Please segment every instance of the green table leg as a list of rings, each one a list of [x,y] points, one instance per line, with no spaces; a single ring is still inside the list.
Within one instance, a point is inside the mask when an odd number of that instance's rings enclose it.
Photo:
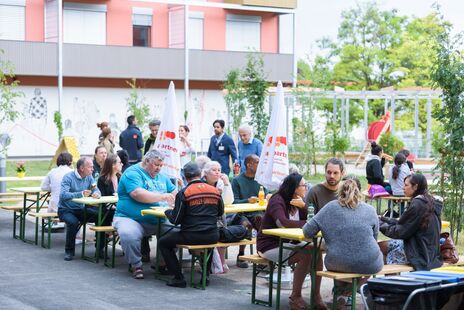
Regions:
[[[319,245],[318,242],[318,238],[313,238],[312,258],[311,267],[311,287],[310,306],[310,310],[314,310],[315,306],[316,283],[317,262],[318,260],[318,249]]]
[[[352,281],[352,301],[351,308],[352,310],[356,310],[356,297],[358,282],[358,278],[353,278]]]

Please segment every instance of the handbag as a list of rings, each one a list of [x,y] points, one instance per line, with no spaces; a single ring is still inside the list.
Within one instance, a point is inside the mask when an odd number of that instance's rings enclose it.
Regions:
[[[458,262],[459,260],[458,251],[457,253],[456,248],[451,236],[448,232],[444,232],[440,234],[440,251],[442,258],[444,262],[450,264],[454,264]]]

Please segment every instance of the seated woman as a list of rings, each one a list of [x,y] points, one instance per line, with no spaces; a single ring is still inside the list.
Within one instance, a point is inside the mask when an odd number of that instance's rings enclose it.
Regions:
[[[113,154],[109,154],[105,160],[103,166],[100,176],[97,182],[97,186],[100,191],[102,196],[111,196],[117,193],[118,185],[121,174],[122,167],[122,163],[119,157]],[[104,206],[105,209],[103,211],[104,217],[102,222],[102,226],[111,226],[113,219],[115,207],[109,204]],[[101,242],[100,251],[104,248],[103,242]],[[100,238],[104,237],[102,235]]]
[[[411,172],[406,162],[406,158],[403,153],[399,153],[395,155],[394,162],[394,166],[390,168],[390,173],[389,182],[391,186],[393,196],[404,196],[404,181],[405,177],[411,174]]]
[[[258,254],[263,257],[274,262],[278,262],[279,252],[279,238],[261,233],[263,229],[282,228],[301,228],[306,223],[307,213],[307,208],[297,208],[291,204],[292,199],[297,199],[305,196],[305,187],[306,183],[304,179],[300,174],[292,173],[284,179],[278,191],[270,198],[266,211],[262,220],[261,227],[257,237],[257,246]],[[294,275],[292,292],[289,298],[289,305],[290,309],[309,309],[309,305],[304,300],[302,296],[302,286],[306,275],[310,272],[311,260],[311,254],[305,251],[295,251],[283,249],[283,260],[292,257],[288,260],[289,264],[296,264]],[[316,309],[321,307],[323,304],[320,293],[316,292]]]
[[[440,253],[439,241],[440,237],[442,203],[434,198],[428,191],[427,182],[426,178],[421,174],[413,174],[406,177],[404,191],[405,196],[412,198],[409,206],[398,220],[390,218],[381,217],[380,222],[380,230],[384,235],[393,239],[382,243],[381,248],[385,255],[387,264],[411,264],[415,270],[428,270],[440,267],[443,262]]]
[[[383,186],[387,192],[391,193],[391,188],[389,183],[384,181],[384,177],[382,169],[385,163],[385,159],[383,151],[383,148],[374,141],[371,144],[371,154],[367,156],[366,161],[367,161],[366,166],[366,177],[369,185],[375,184]]]
[[[303,228],[304,235],[308,238],[312,238],[321,230],[325,241],[326,256],[324,262],[327,270],[341,272],[368,274],[373,274],[379,272],[383,267],[383,256],[377,243],[377,238],[379,230],[379,223],[375,208],[361,201],[361,185],[358,179],[353,176],[347,176],[343,180],[337,191],[337,200],[331,201],[320,210]],[[342,286],[343,290],[340,294],[349,295],[350,290],[346,285],[342,285],[336,282],[337,287]]]

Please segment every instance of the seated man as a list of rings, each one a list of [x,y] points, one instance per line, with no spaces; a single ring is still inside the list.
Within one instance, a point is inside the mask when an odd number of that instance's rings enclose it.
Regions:
[[[259,162],[259,156],[252,154],[246,157],[244,161],[245,168],[245,172],[241,174],[232,180],[232,188],[234,196],[234,204],[241,203],[254,203],[258,202],[258,195],[261,185],[254,179]],[[238,222],[248,221],[252,224],[254,229],[255,228],[258,232],[261,225],[261,220],[264,212],[249,212],[245,213],[242,213],[235,217],[235,219],[240,218]],[[239,256],[244,255],[245,246],[240,246],[239,253],[237,257],[236,265],[241,268],[248,268],[248,263],[239,260]],[[267,194],[267,190],[264,188],[265,194]]]
[[[91,196],[95,198],[99,198],[101,194],[96,185],[94,178],[92,177],[93,167],[92,159],[85,157],[81,157],[77,162],[75,171],[71,171],[64,176],[62,180],[58,208],[58,215],[60,219],[66,223],[66,239],[64,260],[71,261],[75,253],[75,243],[76,235],[79,229],[79,225],[83,223],[84,219],[84,211],[85,205],[73,202],[72,199],[77,198],[87,197]],[[93,222],[97,215],[97,210],[94,208],[87,208],[87,222]]]
[[[121,245],[128,263],[131,265],[134,278],[139,279],[144,279],[142,266],[141,247],[141,241],[144,236],[150,236],[158,233],[158,218],[150,215],[142,216],[141,210],[148,209],[153,206],[159,206],[161,201],[170,205],[174,203],[175,193],[176,189],[168,177],[160,172],[163,165],[164,157],[158,150],[152,150],[147,152],[142,162],[131,166],[125,171],[120,180],[118,187],[118,195],[119,199],[113,221],[113,225],[117,230],[120,237]]]
[[[216,188],[201,181],[201,171],[196,163],[190,162],[184,166],[184,174],[189,184],[177,194],[175,200],[175,206],[173,210],[166,210],[165,214],[173,225],[180,225],[180,231],[172,231],[161,238],[159,244],[161,252],[165,260],[169,271],[173,273],[175,277],[166,285],[170,286],[186,288],[186,282],[183,276],[181,267],[176,256],[175,249],[177,244],[188,244],[192,245],[201,244],[216,244],[219,238],[219,233],[217,225],[217,217],[223,216],[224,207],[221,195]],[[210,269],[209,263],[208,270]]]

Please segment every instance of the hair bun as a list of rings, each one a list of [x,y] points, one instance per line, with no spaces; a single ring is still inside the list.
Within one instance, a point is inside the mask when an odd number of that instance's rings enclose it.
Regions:
[[[372,141],[374,142],[371,142],[371,147],[376,147],[377,145],[376,141]]]

